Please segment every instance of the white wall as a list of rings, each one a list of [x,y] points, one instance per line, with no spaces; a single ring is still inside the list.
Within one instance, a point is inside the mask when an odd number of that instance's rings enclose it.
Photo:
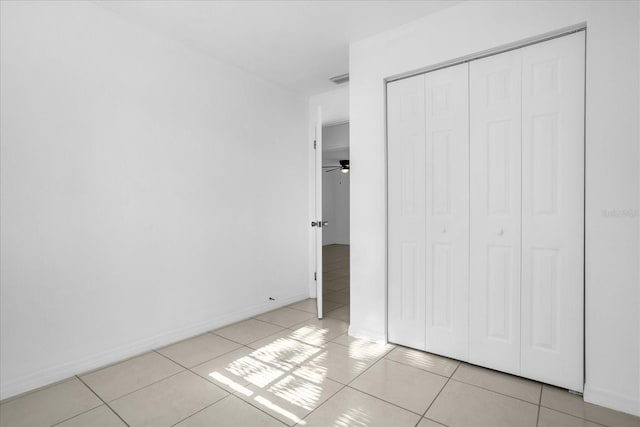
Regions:
[[[384,340],[386,332],[386,315],[385,120],[384,78],[436,64],[585,22],[587,26],[586,229],[586,377],[585,400],[640,415],[640,306],[638,262],[640,258],[638,241],[639,169],[639,41],[638,2],[586,1],[551,2],[479,2],[466,2],[374,37],[352,44],[350,54],[350,90],[351,160],[356,166],[351,173],[351,333]],[[633,215],[609,216],[606,211],[636,211]]]
[[[324,174],[323,185],[323,220],[328,221],[328,226],[323,228],[323,245],[339,244],[344,245],[349,245],[349,174],[344,174],[338,171],[333,171]]]
[[[308,192],[307,206],[308,218],[308,224],[315,219],[315,159],[316,151],[313,146],[318,107],[322,109],[322,124],[328,126],[349,121],[349,85],[343,85],[334,90],[317,94],[310,97],[308,101],[308,145],[307,154],[308,176],[307,184]],[[313,274],[316,270],[315,241],[315,232],[313,228],[309,226],[308,229],[308,294],[310,298],[316,298],[316,284],[314,280]]]
[[[307,149],[305,133],[307,100],[269,82],[203,56],[129,24],[90,2],[1,2],[1,295],[0,364],[2,398],[193,335],[307,296]]]
[[[328,154],[338,151],[343,151],[349,147],[349,123],[342,123],[333,125],[325,126],[323,128],[323,152],[332,152]],[[332,157],[326,155],[323,158]]]

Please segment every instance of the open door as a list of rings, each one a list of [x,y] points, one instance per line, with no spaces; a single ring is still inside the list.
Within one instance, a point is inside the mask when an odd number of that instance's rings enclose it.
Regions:
[[[315,250],[316,254],[315,273],[316,285],[317,313],[318,319],[323,319],[323,251],[322,228],[324,224],[322,218],[322,201],[323,197],[322,180],[322,113],[320,105],[317,112],[317,119],[315,127],[315,138],[314,142],[315,156],[315,219],[311,224],[315,231]]]

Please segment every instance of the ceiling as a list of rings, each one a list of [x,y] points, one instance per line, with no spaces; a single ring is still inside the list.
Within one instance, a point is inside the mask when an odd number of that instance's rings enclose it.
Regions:
[[[323,164],[335,165],[339,164],[339,160],[349,160],[349,149],[350,148],[346,147],[342,148],[330,150],[323,150],[322,156]]]
[[[97,5],[111,10],[126,19],[184,44],[203,53],[306,95],[327,91],[338,87],[328,78],[348,72],[349,43],[400,25],[453,5],[455,1],[188,1],[96,1]]]

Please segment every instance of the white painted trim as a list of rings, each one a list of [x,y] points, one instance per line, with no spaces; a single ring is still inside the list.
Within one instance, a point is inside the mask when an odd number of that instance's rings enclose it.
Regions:
[[[0,396],[2,400],[64,380],[75,375],[79,375],[135,356],[151,350],[156,349],[219,328],[308,298],[306,292],[271,302],[247,307],[241,310],[236,310],[222,315],[214,316],[205,321],[138,341],[70,362],[61,364],[19,377],[14,380],[3,383],[0,392]]]
[[[587,383],[586,382],[584,389],[583,397],[585,402],[606,407],[631,414],[638,416],[640,416],[640,398],[621,394],[595,387]]]
[[[351,324],[348,329],[348,335],[353,337],[366,339],[370,341],[376,341],[387,342],[385,334],[379,334],[370,330],[365,329],[361,328],[356,328]]]
[[[387,83],[398,80],[403,79],[449,67],[495,55],[522,48],[531,45],[547,41],[556,38],[565,36],[580,31],[585,31],[587,27],[586,22],[573,25],[536,36],[517,41],[493,48],[443,62],[416,70],[392,76],[385,79]]]

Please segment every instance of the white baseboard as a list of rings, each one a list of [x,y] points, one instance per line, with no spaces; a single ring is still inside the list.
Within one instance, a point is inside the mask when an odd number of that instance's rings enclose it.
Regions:
[[[361,328],[351,324],[348,330],[348,335],[354,337],[366,339],[372,341],[386,342],[386,338],[385,334],[381,334],[377,332],[372,331],[365,328]]]
[[[583,396],[585,402],[594,404],[638,416],[640,416],[640,398],[620,394],[592,386],[588,384],[585,384]]]
[[[216,329],[308,298],[307,293],[297,295],[285,298],[280,298],[276,301],[251,306],[213,317],[204,321],[131,343],[93,355],[40,370],[2,383],[0,390],[0,400],[5,399],[78,375],[133,357],[151,350],[163,347],[172,343]]]

